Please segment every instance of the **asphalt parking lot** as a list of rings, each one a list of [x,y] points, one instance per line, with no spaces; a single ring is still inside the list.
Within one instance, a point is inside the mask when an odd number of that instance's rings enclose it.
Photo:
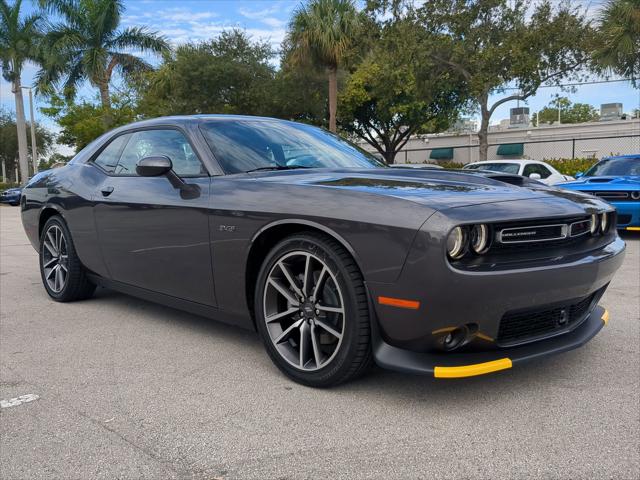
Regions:
[[[625,235],[628,246],[626,262],[601,302],[610,312],[610,322],[597,337],[582,349],[493,375],[461,380],[436,380],[375,369],[360,380],[329,390],[314,390],[290,382],[272,365],[255,334],[101,289],[93,300],[65,305],[50,301],[41,285],[36,253],[28,243],[20,224],[18,208],[0,207],[0,399],[6,408],[0,408],[0,479],[190,478],[203,479],[328,478],[583,478],[639,479],[640,470],[640,236]]]

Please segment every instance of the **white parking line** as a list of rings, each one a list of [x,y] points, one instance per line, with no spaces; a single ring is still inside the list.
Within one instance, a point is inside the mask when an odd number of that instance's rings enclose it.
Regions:
[[[38,399],[40,396],[33,394],[26,394],[18,397],[12,398],[8,400],[0,400],[0,408],[7,408],[20,405],[26,403],[31,402]]]

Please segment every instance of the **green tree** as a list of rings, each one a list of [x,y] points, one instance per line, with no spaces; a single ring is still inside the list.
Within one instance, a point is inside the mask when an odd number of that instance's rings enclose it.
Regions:
[[[130,97],[123,95],[111,95],[110,102],[110,107],[104,107],[98,102],[89,102],[85,100],[77,102],[52,94],[49,107],[41,108],[41,112],[53,119],[61,128],[57,142],[75,148],[77,152],[111,128],[130,123],[136,119],[136,111],[134,102]],[[105,116],[109,116],[109,127],[105,121]]]
[[[294,58],[295,54],[290,44],[285,41],[282,45],[282,52],[280,66],[276,73],[273,115],[277,117],[328,127],[328,104],[325,92],[326,84],[326,72],[310,62],[301,62]]]
[[[110,125],[112,121],[110,83],[114,72],[118,72],[125,80],[138,73],[151,70],[151,65],[129,51],[160,54],[169,51],[169,46],[164,38],[144,27],[131,27],[120,29],[121,15],[124,9],[123,0],[40,0],[41,5],[62,18],[62,22],[54,25],[45,38],[47,49],[48,61],[38,78],[40,86],[46,89],[48,85],[62,84],[64,94],[71,98],[81,83],[87,80],[93,86],[99,88],[101,104],[106,113],[103,117],[106,125]]]
[[[50,154],[48,158],[40,160],[39,167],[40,170],[46,170],[58,165],[65,164],[73,157],[69,156],[65,156],[58,152],[54,152]]]
[[[599,114],[598,110],[589,104],[579,103],[572,104],[567,98],[559,97],[567,101],[560,103],[560,117],[558,111],[558,101],[554,100],[547,106],[542,109],[533,116],[533,121],[537,126],[541,123],[555,123],[560,118],[560,123],[569,124],[597,121],[599,118]]]
[[[431,50],[433,59],[464,76],[467,89],[480,111],[481,123],[478,134],[480,160],[486,160],[488,147],[488,129],[491,116],[500,105],[510,101],[528,99],[542,84],[556,84],[565,79],[579,75],[580,69],[589,59],[594,35],[589,23],[582,13],[566,3],[560,3],[554,8],[548,0],[544,0],[531,8],[529,3],[522,0],[431,0],[417,9],[417,19],[431,37],[434,46]],[[490,96],[507,92],[507,87],[513,88],[513,92],[490,103]]]
[[[413,22],[398,18],[380,26],[380,35],[366,59],[362,61],[348,79],[341,97],[340,127],[344,130],[367,142],[379,152],[389,164],[394,163],[395,157],[413,134],[442,131],[448,126],[464,103],[462,79],[457,73],[442,68],[432,61],[420,39],[421,33]]]
[[[153,116],[171,114],[223,113],[234,114],[267,115],[272,113],[275,70],[271,63],[273,53],[269,43],[255,42],[242,30],[224,31],[218,38],[207,42],[183,45],[177,48],[174,55],[165,57],[163,64],[155,71],[144,76],[135,84],[139,97],[138,109],[144,116]]]
[[[4,79],[11,84],[15,99],[17,139],[17,149],[19,156],[19,165],[22,184],[27,183],[29,170],[27,154],[27,138],[23,96],[22,93],[21,76],[23,68],[25,62],[30,61],[38,62],[40,58],[39,53],[43,19],[39,14],[32,14],[22,18],[20,13],[22,0],[16,0],[12,6],[5,0],[0,0],[0,60],[2,64],[2,74]]]
[[[328,74],[329,122],[329,128],[332,132],[336,131],[338,85],[338,69],[351,48],[356,34],[358,30],[359,16],[353,0],[312,0],[308,4],[300,6],[295,12],[289,26],[288,41],[292,46],[298,61],[303,62],[309,59],[314,63],[325,68]]]
[[[0,109],[0,163],[4,162],[7,174],[12,174],[16,166],[16,153],[18,150],[18,131],[16,127],[16,119],[13,114],[5,110]],[[36,122],[36,141],[40,152],[45,156],[50,152],[55,140],[55,135],[40,124]],[[26,123],[26,128],[31,128],[30,123]],[[29,176],[21,174],[25,179]]]
[[[633,84],[637,86],[640,72],[640,0],[608,0],[601,13],[599,20],[600,43],[593,54],[597,69],[609,71],[632,80]]]

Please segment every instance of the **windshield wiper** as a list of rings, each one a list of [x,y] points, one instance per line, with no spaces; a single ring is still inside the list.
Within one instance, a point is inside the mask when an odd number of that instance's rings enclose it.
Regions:
[[[244,172],[247,173],[261,171],[285,170],[303,169],[308,168],[314,168],[312,167],[298,165],[288,166],[276,165],[272,165],[274,166],[267,166],[251,169]]]

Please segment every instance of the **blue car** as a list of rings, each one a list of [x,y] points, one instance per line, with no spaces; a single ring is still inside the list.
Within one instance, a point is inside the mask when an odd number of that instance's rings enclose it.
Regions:
[[[7,203],[16,206],[20,204],[20,201],[22,192],[22,188],[10,188],[0,193],[0,203]]]
[[[576,175],[577,180],[556,185],[559,187],[582,192],[597,196],[613,205],[617,211],[617,228],[622,229],[640,231],[640,154],[617,156],[604,158],[584,173]]]

